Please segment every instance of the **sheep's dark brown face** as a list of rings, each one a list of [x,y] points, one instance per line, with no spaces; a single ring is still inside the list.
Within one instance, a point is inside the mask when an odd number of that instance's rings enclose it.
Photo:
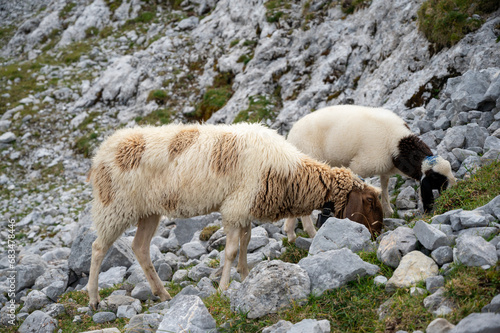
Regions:
[[[368,185],[362,190],[353,189],[350,194],[349,193],[347,204],[342,217],[357,222],[366,226],[374,237],[381,233],[383,225],[383,209],[379,197],[380,192],[373,187]]]

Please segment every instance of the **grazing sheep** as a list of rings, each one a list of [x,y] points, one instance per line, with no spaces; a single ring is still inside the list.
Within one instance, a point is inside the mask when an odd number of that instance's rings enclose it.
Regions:
[[[230,268],[240,246],[238,269],[243,279],[248,275],[247,258],[247,248],[250,238],[252,220],[277,220],[285,217],[305,215],[331,201],[337,207],[356,212],[356,206],[361,201],[360,197],[370,195],[374,190],[363,182],[349,170],[344,168],[332,168],[301,153],[281,136],[274,131],[255,124],[223,125],[189,125],[174,124],[161,127],[141,127],[120,130],[103,142],[94,158],[89,178],[93,186],[94,200],[92,210],[94,225],[98,236],[92,246],[92,257],[88,287],[91,306],[95,308],[98,303],[98,275],[102,261],[111,244],[129,227],[138,225],[132,247],[155,295],[159,296],[162,301],[170,299],[153,266],[149,255],[150,243],[162,214],[174,218],[197,216],[215,211],[221,212],[224,229],[227,235],[226,258],[220,282],[220,289],[227,289],[229,282]],[[377,196],[373,195],[372,201],[380,206],[380,219],[383,213]]]
[[[323,161],[332,166],[341,166],[348,167],[354,172],[362,177],[380,175],[382,194],[382,203],[386,216],[392,215],[393,211],[390,205],[388,191],[388,182],[391,175],[398,173],[408,176],[421,182],[421,194],[424,211],[429,212],[432,208],[434,200],[432,191],[437,188],[440,192],[457,182],[452,173],[450,163],[441,157],[435,156],[427,145],[413,133],[405,122],[390,110],[350,105],[339,105],[321,109],[306,116],[295,123],[288,135],[288,141],[293,144],[301,151],[316,159]]]

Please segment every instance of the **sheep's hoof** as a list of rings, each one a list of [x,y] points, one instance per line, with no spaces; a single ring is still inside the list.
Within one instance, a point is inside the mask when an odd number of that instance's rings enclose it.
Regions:
[[[99,303],[99,301],[97,301],[91,302],[93,301],[89,302],[89,307],[90,307],[92,311],[97,311]]]
[[[165,291],[165,293],[162,293],[158,296],[162,302],[171,300],[172,298],[169,293]]]

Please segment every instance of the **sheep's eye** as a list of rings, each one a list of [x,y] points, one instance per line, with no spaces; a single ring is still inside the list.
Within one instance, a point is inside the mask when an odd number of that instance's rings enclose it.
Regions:
[[[373,198],[369,197],[368,199],[367,197],[367,201],[370,203],[373,203]]]

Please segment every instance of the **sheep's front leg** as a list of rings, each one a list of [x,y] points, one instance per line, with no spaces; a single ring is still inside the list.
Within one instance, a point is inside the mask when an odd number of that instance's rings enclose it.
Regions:
[[[114,241],[108,242],[104,242],[103,237],[98,236],[98,238],[93,242],[92,247],[92,253],[90,271],[87,287],[88,292],[90,301],[89,300],[89,305],[93,310],[97,310],[97,307],[100,301],[98,290],[98,278],[101,265],[104,258],[108,250]]]
[[[160,220],[160,215],[152,215],[145,218],[141,218],[139,221],[137,230],[132,244],[132,248],[144,272],[152,290],[153,294],[159,297],[161,301],[171,300],[170,294],[166,291],[151,261],[150,254],[150,246],[151,240],[156,230]]]
[[[297,237],[295,233],[295,225],[296,219],[294,218],[287,218],[285,221],[284,227],[284,231],[286,232],[288,239],[288,240],[290,243],[294,243]]]
[[[251,222],[248,226],[239,230],[239,234],[240,246],[238,263],[237,270],[240,274],[242,281],[248,276],[249,271],[247,261],[247,250],[251,237]]]
[[[220,280],[219,287],[220,290],[227,290],[229,284],[230,276],[230,272],[232,264],[236,256],[238,249],[238,245],[240,230],[237,228],[226,228],[226,236],[225,259],[224,266],[222,271],[222,275]]]
[[[391,217],[393,213],[393,209],[391,208],[388,190],[389,179],[389,175],[380,175],[380,180],[382,192],[381,194],[382,204],[385,218],[386,217]]]

